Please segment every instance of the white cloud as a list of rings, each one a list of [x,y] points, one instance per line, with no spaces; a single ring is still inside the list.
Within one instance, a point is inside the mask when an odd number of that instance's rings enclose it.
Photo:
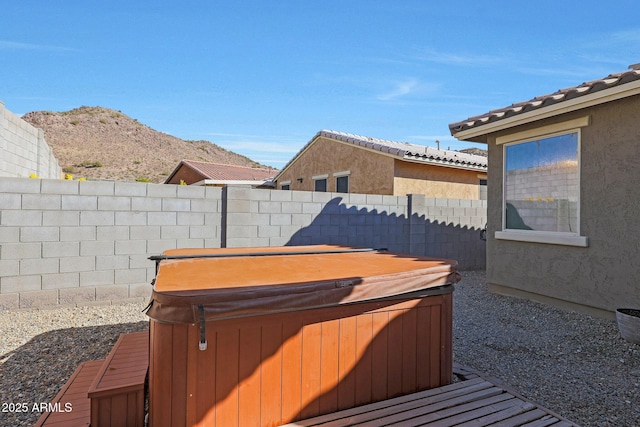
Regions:
[[[274,153],[297,153],[300,148],[308,141],[306,140],[300,140],[289,137],[281,137],[274,135],[256,135],[244,134],[222,133],[207,133],[203,135],[214,137],[213,142],[226,148],[235,151]]]
[[[58,51],[76,51],[77,49],[67,47],[59,46],[55,46],[35,44],[28,43],[18,42],[7,40],[0,40],[0,50],[35,50]]]
[[[635,28],[637,29],[632,29],[620,31],[616,32],[611,35],[611,39],[612,39],[618,42],[637,44],[640,43],[640,28]]]
[[[230,146],[234,150],[273,153],[297,153],[301,147],[297,147],[281,143],[260,141],[253,141],[246,140],[242,141],[230,141],[224,144]]]
[[[439,84],[425,83],[413,78],[403,80],[393,83],[393,88],[390,90],[377,96],[376,98],[381,101],[391,101],[409,96],[424,95],[435,92],[439,88]]]
[[[467,66],[471,65],[480,66],[492,66],[506,62],[503,56],[490,55],[484,55],[464,53],[459,53],[441,52],[431,48],[427,48],[411,56],[413,59],[449,65],[462,65]]]

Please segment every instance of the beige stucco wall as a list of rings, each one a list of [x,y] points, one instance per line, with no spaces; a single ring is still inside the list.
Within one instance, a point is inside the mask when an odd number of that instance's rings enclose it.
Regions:
[[[489,163],[487,267],[487,278],[492,288],[504,293],[511,293],[611,317],[617,307],[640,307],[640,244],[640,228],[638,220],[640,209],[640,155],[640,95],[565,114],[490,135],[488,139]],[[580,235],[588,237],[588,248],[559,245],[498,240],[494,238],[495,231],[501,229],[502,220],[503,162],[503,147],[495,144],[496,136],[552,124],[582,117],[590,115],[591,123],[581,129],[580,152],[581,161],[580,214]]]
[[[202,175],[192,169],[182,165],[175,174],[171,178],[171,180],[166,184],[180,184],[182,179],[188,185],[201,181],[205,179]]]
[[[336,178],[332,174],[345,171],[350,171],[349,180],[349,192],[364,194],[378,194],[393,195],[394,158],[322,137],[317,141],[313,142],[278,179],[276,188],[280,190],[282,182],[291,181],[291,190],[314,191],[314,185],[313,176],[328,174],[327,183],[327,191],[336,192]],[[298,182],[298,178],[302,178],[302,183]]]
[[[486,179],[486,173],[433,165],[427,165],[403,161],[395,160],[394,195],[423,194],[428,197],[441,198],[453,198],[479,200],[479,179]]]

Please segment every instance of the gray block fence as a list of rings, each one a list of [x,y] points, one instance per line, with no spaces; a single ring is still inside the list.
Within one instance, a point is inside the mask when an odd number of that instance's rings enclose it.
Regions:
[[[29,308],[101,304],[141,300],[149,298],[155,267],[148,257],[173,248],[235,247],[334,244],[382,248],[397,252],[456,259],[462,268],[485,268],[485,243],[479,239],[480,230],[486,222],[486,201],[426,198],[422,195],[390,196],[253,189],[246,187],[203,187],[100,181],[70,181],[42,179],[0,178],[0,310]]]
[[[36,128],[5,108],[4,103],[0,100],[0,177],[29,177],[32,173],[42,178],[58,179],[62,177],[62,170],[50,147],[45,140],[43,130]]]

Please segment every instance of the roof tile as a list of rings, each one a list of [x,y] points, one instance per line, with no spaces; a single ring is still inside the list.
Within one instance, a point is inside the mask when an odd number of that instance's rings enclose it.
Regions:
[[[449,124],[450,131],[452,135],[462,131],[480,126],[530,111],[563,102],[603,90],[640,80],[640,64],[634,64],[629,66],[629,70],[609,75],[603,78],[585,82],[580,85],[561,89],[553,93],[536,97],[530,100],[515,103],[510,106],[490,111],[484,114],[473,116],[461,121]]]
[[[217,180],[236,180],[253,181],[266,180],[274,177],[279,171],[275,169],[257,168],[213,163],[189,160],[183,160],[182,163],[201,173],[206,179]]]

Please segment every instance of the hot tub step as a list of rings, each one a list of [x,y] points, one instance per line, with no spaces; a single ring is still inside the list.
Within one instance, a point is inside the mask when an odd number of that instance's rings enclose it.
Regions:
[[[87,426],[95,427],[116,425],[143,426],[145,413],[144,402],[145,383],[148,369],[149,332],[141,332],[121,335],[106,359],[81,363],[53,400],[49,406],[50,411],[43,414],[34,426],[41,427],[62,426],[66,427]]]
[[[74,427],[85,427],[90,425],[90,400],[87,395],[87,391],[90,385],[103,364],[104,360],[82,362],[52,401],[50,407],[51,411],[43,413],[35,425],[35,427],[51,427],[55,426]]]
[[[140,332],[121,335],[96,375],[88,390],[88,395],[91,400],[91,426],[95,427],[116,425],[137,426],[143,427],[144,423],[144,389],[148,369],[149,351],[149,332]]]

